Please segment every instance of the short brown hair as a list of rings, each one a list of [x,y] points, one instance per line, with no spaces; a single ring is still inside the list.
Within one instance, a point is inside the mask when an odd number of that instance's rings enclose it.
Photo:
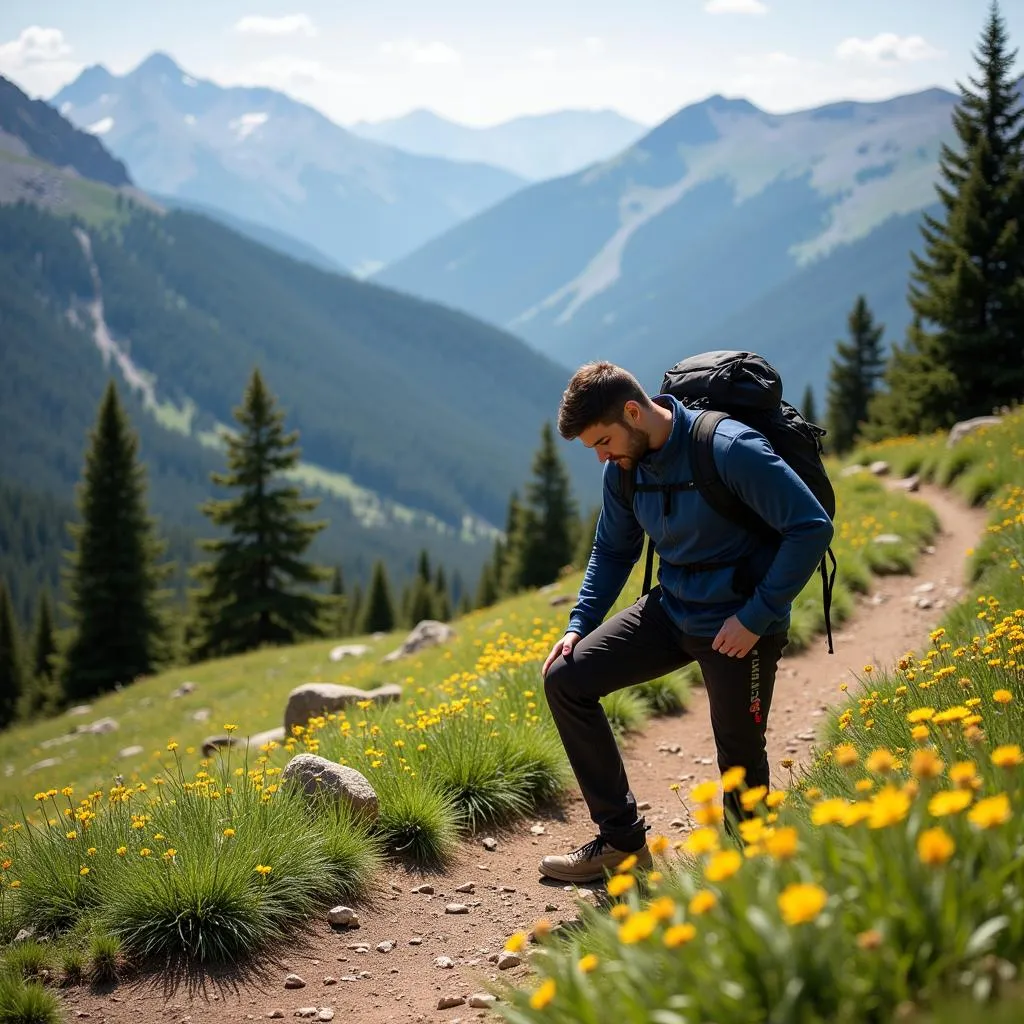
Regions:
[[[624,406],[630,400],[635,401],[645,408],[651,405],[650,399],[634,375],[614,364],[604,360],[583,365],[575,372],[563,394],[558,413],[558,431],[565,440],[573,440],[591,425],[622,422]]]

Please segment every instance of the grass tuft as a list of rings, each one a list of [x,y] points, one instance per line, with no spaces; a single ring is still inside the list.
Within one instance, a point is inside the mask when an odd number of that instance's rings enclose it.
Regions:
[[[5,1024],[61,1024],[62,1018],[59,1002],[55,994],[35,982],[27,983],[12,971],[0,971],[0,1020]]]

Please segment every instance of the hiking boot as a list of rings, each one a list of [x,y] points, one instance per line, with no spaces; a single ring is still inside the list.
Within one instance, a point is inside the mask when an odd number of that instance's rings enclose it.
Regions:
[[[569,883],[582,883],[603,880],[607,872],[614,872],[627,857],[635,854],[637,867],[646,870],[653,866],[652,856],[646,843],[634,854],[617,849],[600,835],[567,855],[555,855],[543,857],[539,869],[542,875]]]

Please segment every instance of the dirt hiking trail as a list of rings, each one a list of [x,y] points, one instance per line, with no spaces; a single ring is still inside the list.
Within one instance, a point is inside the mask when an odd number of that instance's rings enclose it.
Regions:
[[[544,916],[554,924],[576,918],[576,893],[539,876],[536,862],[547,852],[566,852],[592,837],[593,826],[577,790],[558,807],[488,835],[498,840],[495,850],[485,849],[481,836],[465,842],[455,863],[442,874],[387,865],[376,893],[356,906],[362,927],[334,932],[322,918],[311,921],[305,938],[285,952],[263,958],[249,974],[234,970],[194,977],[151,977],[125,981],[108,994],[76,988],[67,992],[68,1019],[114,1024],[160,1021],[201,1024],[297,1017],[298,1010],[313,1019],[375,1024],[472,1021],[496,1016],[469,1003],[499,971],[489,958],[501,952],[507,936]],[[967,552],[983,534],[986,515],[939,488],[923,486],[918,496],[932,506],[940,518],[940,532],[911,575],[876,578],[870,594],[859,597],[853,615],[835,632],[835,654],[828,655],[823,638],[781,661],[767,733],[774,783],[786,786],[790,773],[779,765],[783,758],[806,759],[827,707],[841,698],[840,684],[854,685],[865,665],[887,666],[922,643],[962,592]],[[717,778],[706,694],[696,687],[685,714],[656,719],[622,746],[630,782],[654,835],[678,836],[684,833],[683,810],[669,785],[678,782],[686,789],[700,780]],[[530,971],[526,963],[499,972],[504,981]],[[296,973],[306,986],[286,990],[287,974]],[[599,900],[604,887],[596,884],[578,893]],[[445,908],[460,902],[469,912],[449,915]],[[440,1010],[439,1001],[462,1001]],[[431,885],[432,894],[412,890]]]

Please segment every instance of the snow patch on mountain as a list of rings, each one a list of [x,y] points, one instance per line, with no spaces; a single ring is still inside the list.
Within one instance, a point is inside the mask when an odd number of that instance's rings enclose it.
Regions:
[[[242,141],[269,120],[269,114],[265,112],[248,112],[229,122],[229,126],[238,141]]]

